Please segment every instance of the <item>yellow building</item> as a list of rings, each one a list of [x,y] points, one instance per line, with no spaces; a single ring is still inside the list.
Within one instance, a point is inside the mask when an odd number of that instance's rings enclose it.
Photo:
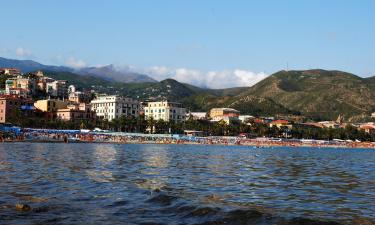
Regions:
[[[239,111],[231,108],[212,108],[210,111],[210,116],[213,121],[228,120],[238,120],[240,113]]]
[[[38,109],[43,112],[54,112],[58,110],[58,109],[62,109],[67,108],[68,103],[60,100],[54,99],[49,99],[45,100],[39,100],[34,103],[35,108]]]

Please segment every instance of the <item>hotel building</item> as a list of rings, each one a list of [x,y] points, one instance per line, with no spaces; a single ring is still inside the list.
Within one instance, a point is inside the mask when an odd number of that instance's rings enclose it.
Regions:
[[[139,115],[140,105],[138,101],[126,97],[114,95],[102,95],[91,101],[91,107],[93,111],[95,111],[97,118],[105,119],[109,121],[113,119],[118,118],[122,116],[132,116],[136,117]]]
[[[158,102],[148,102],[144,110],[145,115],[146,119],[151,117],[156,120],[160,119],[165,121],[169,121],[174,120],[172,121],[178,122],[185,121],[186,115],[186,108],[183,108],[183,105],[180,103],[165,101],[162,101]]]

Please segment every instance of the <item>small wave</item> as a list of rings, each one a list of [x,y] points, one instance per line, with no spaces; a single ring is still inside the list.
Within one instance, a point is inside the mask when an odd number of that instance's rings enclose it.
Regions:
[[[305,218],[285,218],[270,214],[270,213],[263,212],[253,209],[236,208],[229,210],[210,204],[197,205],[190,202],[185,199],[162,192],[160,192],[145,201],[148,203],[154,203],[159,205],[160,207],[157,211],[163,214],[173,214],[178,221],[184,224],[207,225],[216,225],[227,224],[240,225],[244,224],[255,225],[340,225],[342,224],[334,221],[323,221]]]
[[[152,203],[157,203],[163,205],[171,205],[176,199],[177,201],[177,197],[161,193],[159,193],[157,194],[151,198],[146,201]]]

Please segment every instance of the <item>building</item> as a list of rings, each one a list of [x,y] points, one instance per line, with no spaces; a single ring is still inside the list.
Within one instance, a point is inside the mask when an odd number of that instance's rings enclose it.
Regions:
[[[240,117],[240,112],[237,110],[230,108],[212,108],[210,111],[210,117],[212,122],[217,122],[222,120],[228,124],[240,124],[239,115]]]
[[[77,91],[74,85],[70,85],[68,88],[68,99],[70,102],[79,103],[89,103],[91,99],[91,94],[89,92],[85,92]]]
[[[140,109],[140,105],[138,101],[126,97],[114,95],[102,95],[91,101],[91,106],[92,110],[96,113],[97,118],[104,119],[110,121],[113,119],[118,118],[122,116],[131,116],[138,117]]]
[[[285,127],[289,129],[292,129],[292,124],[287,120],[275,120],[269,123],[270,128],[275,127],[280,128],[278,129],[282,128],[286,128]]]
[[[65,80],[54,80],[56,81],[48,82],[46,84],[46,92],[49,96],[53,97],[57,97],[62,98],[68,97],[68,92],[67,81]]]
[[[330,128],[335,129],[340,127],[340,124],[336,123],[338,122],[332,121],[322,121],[317,123],[321,124],[324,128]]]
[[[364,131],[369,134],[374,134],[375,132],[375,123],[367,123],[360,125],[359,129]]]
[[[28,91],[27,89],[19,88],[8,88],[6,92],[4,94],[10,95],[14,95],[20,97],[27,98],[28,96]]]
[[[210,111],[210,116],[213,122],[214,121],[219,121],[224,119],[228,117],[232,118],[236,118],[238,119],[240,115],[240,112],[237,110],[230,108],[212,108]]]
[[[12,122],[12,119],[17,121],[17,117],[20,116],[25,117],[30,116],[33,112],[33,103],[31,99],[14,96],[7,95],[5,96],[0,96],[0,123]]]
[[[372,118],[375,118],[375,113],[374,111],[371,115]]]
[[[15,68],[0,68],[0,75],[18,76],[22,74],[21,73],[19,69]]]
[[[59,109],[56,111],[56,115],[57,119],[63,120],[66,121],[71,121],[90,120],[94,120],[95,118],[95,112],[91,111],[91,107],[89,104],[81,103],[79,104],[72,104],[63,109]]]
[[[158,102],[148,102],[144,110],[145,115],[146,119],[148,118],[152,118],[156,120],[160,119],[166,121],[170,121],[172,120],[176,122],[180,122],[185,121],[186,117],[186,110],[181,103],[166,101],[160,101]]]
[[[18,92],[27,93],[27,95],[34,95],[36,91],[37,85],[36,79],[24,77],[22,76],[18,76],[16,77],[7,79],[5,83],[5,92],[10,95],[16,93],[13,91],[18,90]],[[23,89],[23,91],[20,91],[20,89]]]
[[[38,77],[37,84],[37,89],[42,92],[45,93],[47,93],[47,83],[51,83],[56,80],[53,79],[48,77]]]
[[[68,102],[63,101],[56,99],[48,99],[44,100],[39,100],[34,103],[35,108],[43,112],[56,112],[57,110],[66,108],[68,104]]]
[[[207,113],[205,112],[191,112],[187,114],[186,117],[187,118],[195,120],[206,120],[207,118]]]

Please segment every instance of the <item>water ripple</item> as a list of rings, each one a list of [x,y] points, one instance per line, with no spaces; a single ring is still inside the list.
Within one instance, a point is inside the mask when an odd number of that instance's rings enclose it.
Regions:
[[[0,147],[0,224],[75,224],[79,223],[100,224],[274,224],[282,225],[305,224],[324,224],[331,225],[342,224],[375,224],[375,151],[363,149],[267,148],[204,146],[154,145],[71,144],[46,143],[42,144],[18,143],[2,143]],[[16,203],[29,204],[32,210],[28,211],[15,210]]]

